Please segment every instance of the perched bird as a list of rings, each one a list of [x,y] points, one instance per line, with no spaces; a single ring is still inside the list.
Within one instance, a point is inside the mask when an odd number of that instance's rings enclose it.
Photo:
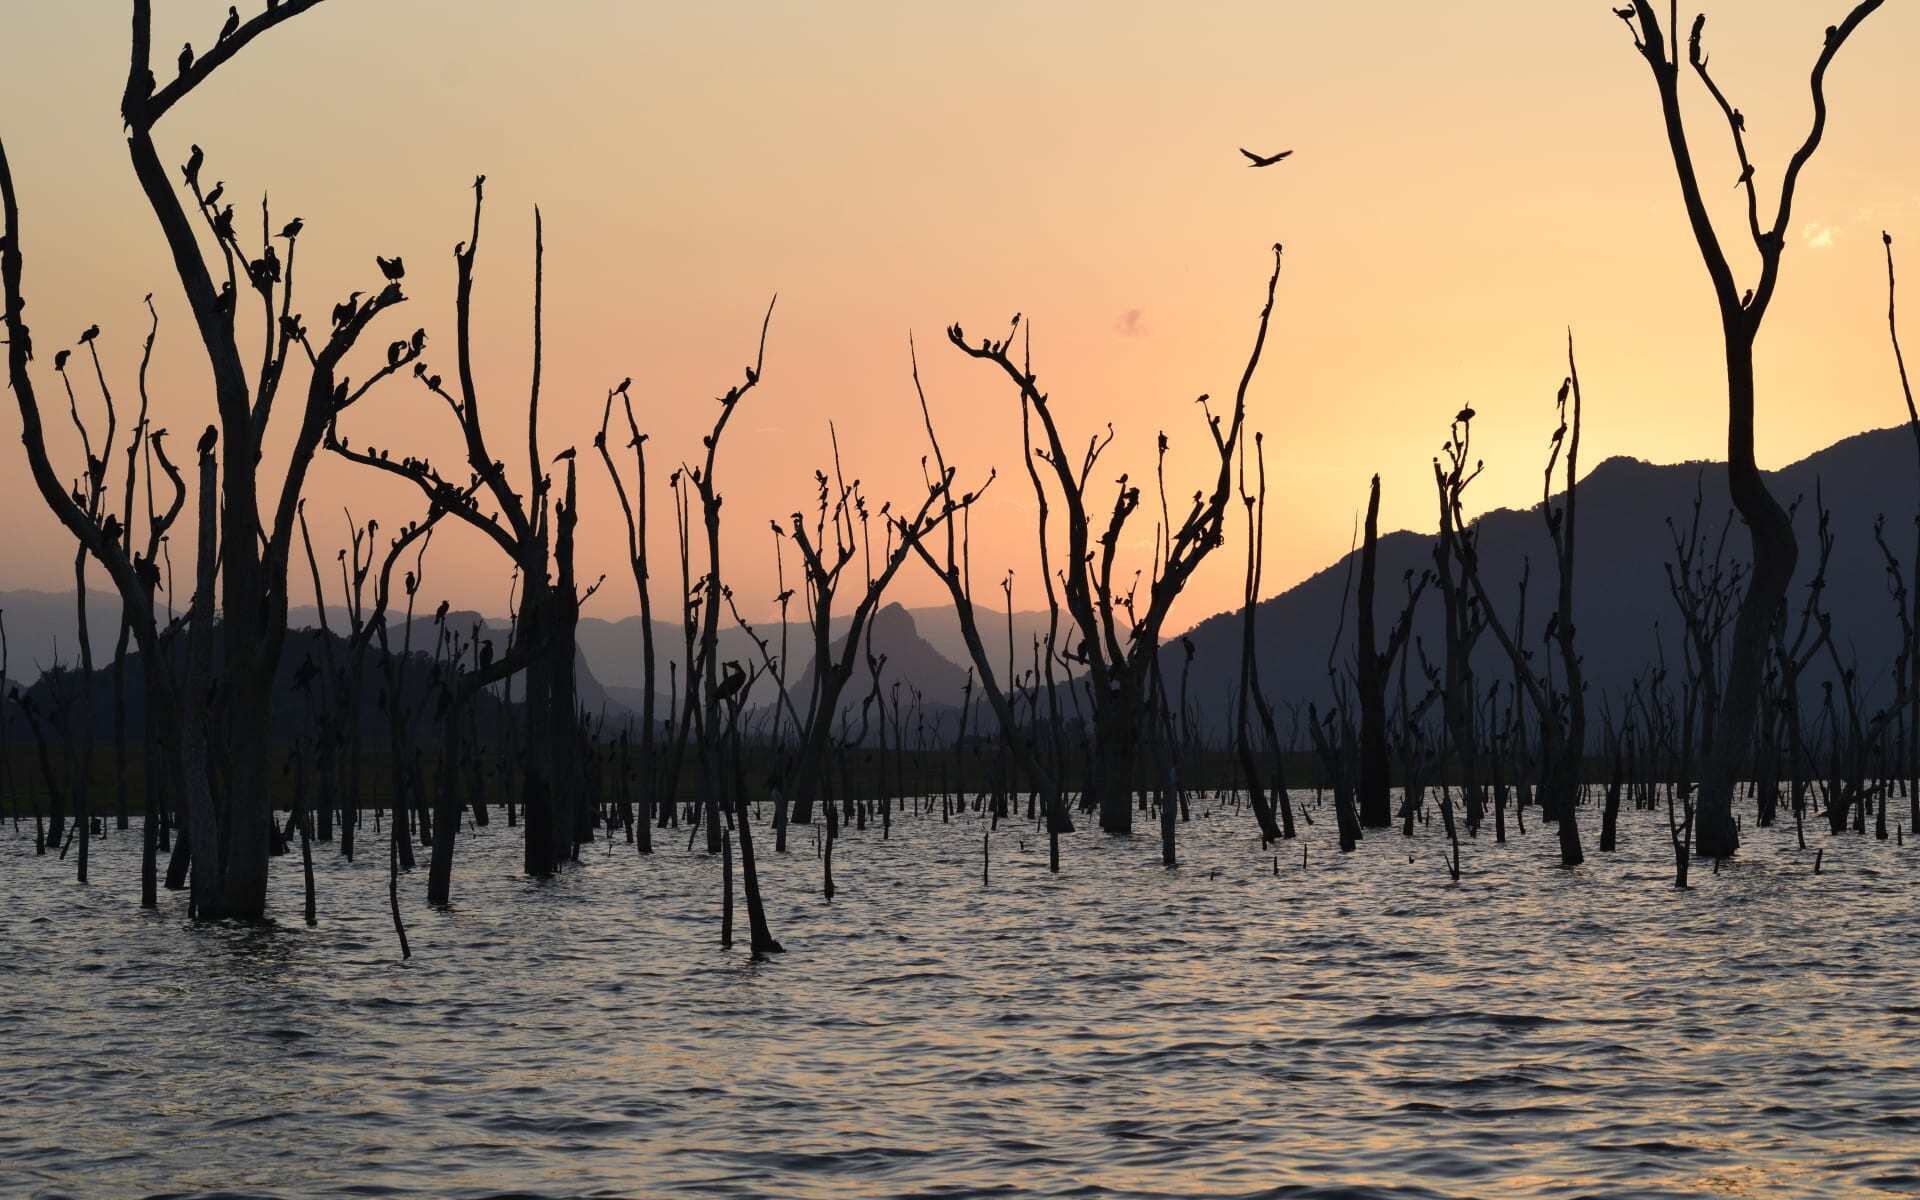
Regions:
[[[556,454],[552,462],[557,463],[564,461],[570,461],[574,459],[576,452],[575,447],[568,447],[568,448]]]
[[[746,672],[737,661],[729,660],[725,665],[726,676],[718,685],[715,697],[717,701],[725,701],[741,690],[747,680]]]
[[[196,449],[202,455],[210,453],[216,445],[218,438],[218,431],[214,425],[209,424],[197,444]]]
[[[281,277],[281,266],[275,251],[270,244],[265,247],[263,256],[249,265],[249,273],[256,287],[265,289],[278,282]]]
[[[224,181],[217,181],[213,188],[203,200],[203,204],[209,207],[216,206],[224,193]]]
[[[92,324],[79,336],[79,342],[84,344],[93,342],[98,336],[100,332],[100,327],[96,324]]]
[[[623,379],[615,390],[618,393],[623,394],[627,393],[631,385],[631,377],[623,378]]]
[[[1469,406],[1462,409],[1455,417],[1455,422],[1466,423],[1471,421],[1475,415],[1475,410]]]
[[[56,352],[54,359],[54,366],[57,371],[64,371],[67,362],[70,356],[70,351],[65,348]]]
[[[332,320],[336,327],[343,326],[350,322],[358,310],[358,302],[361,292],[355,290],[348,299],[336,305],[332,311]]]
[[[238,30],[240,23],[240,18],[236,6],[230,6],[227,19],[223,25],[218,36],[218,41],[223,42],[233,36]]]
[[[303,229],[303,220],[296,217],[283,228],[279,236],[290,240],[296,238]]]
[[[194,61],[193,49],[190,43],[185,43],[178,59],[178,66],[179,72],[183,77],[191,68]]]
[[[1293,154],[1293,150],[1285,150],[1269,156],[1262,156],[1243,148],[1239,150],[1250,162],[1250,166],[1255,168],[1271,166],[1284,160]]]
[[[398,281],[404,277],[405,271],[403,260],[397,256],[391,259],[376,256],[376,262],[386,278],[391,281]]]
[[[204,153],[199,145],[195,144],[190,147],[190,156],[183,169],[184,176],[190,184],[197,180],[198,174],[204,160]]]

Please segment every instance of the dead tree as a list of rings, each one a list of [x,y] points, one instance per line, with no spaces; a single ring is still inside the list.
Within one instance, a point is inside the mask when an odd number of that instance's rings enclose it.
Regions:
[[[1255,340],[1225,423],[1200,399],[1218,462],[1211,489],[1198,491],[1177,527],[1164,515],[1146,604],[1139,614],[1126,611],[1126,595],[1115,590],[1114,567],[1124,526],[1140,507],[1141,491],[1122,474],[1103,528],[1095,529],[1088,502],[1091,472],[1115,435],[1091,437],[1083,454],[1070,454],[1046,393],[1039,389],[1029,361],[1017,366],[1009,353],[1020,323],[1017,314],[1006,338],[970,344],[957,323],[948,330],[949,340],[967,356],[993,365],[1015,385],[1023,405],[1038,421],[1045,441],[1034,453],[1050,472],[1065,526],[1067,553],[1058,559],[1067,611],[1075,628],[1075,643],[1061,649],[1062,656],[1085,673],[1093,727],[1092,772],[1088,789],[1106,833],[1131,833],[1133,767],[1149,711],[1152,672],[1166,616],[1198,565],[1222,541],[1235,455],[1244,426],[1247,393],[1263,350],[1281,265],[1281,247],[1274,246],[1274,265]]]
[[[1046,845],[1050,870],[1060,871],[1060,835],[1074,831],[1060,777],[1058,742],[1060,735],[1060,695],[1054,679],[1060,626],[1060,604],[1046,544],[1046,494],[1033,473],[1033,487],[1041,505],[1041,579],[1046,589],[1047,626],[1042,665],[1049,713],[1044,744],[1037,736],[1042,727],[1038,709],[1027,736],[993,665],[973,604],[972,504],[995,482],[996,472],[990,472],[978,491],[945,496],[945,555],[936,559],[923,542],[913,546],[920,558],[947,589],[971,664],[955,747],[964,735],[976,677],[1000,728],[1000,744],[1027,777],[1027,785],[1037,792],[1046,818]],[[949,481],[953,474],[933,425],[933,411],[927,407],[927,393],[920,383],[920,358],[908,341],[908,357],[933,459],[933,478]],[[1029,473],[1034,469],[1030,443],[1025,456]],[[1012,621],[1012,595],[1008,595],[1008,620]],[[1012,661],[1006,669],[1012,677]]]
[[[29,364],[33,358],[31,334],[25,321],[23,237],[17,197],[4,146],[0,146],[0,288],[4,288],[4,316],[8,345],[8,377],[22,420],[22,439],[36,491],[83,550],[107,571],[122,602],[123,618],[145,662],[144,681],[149,743],[158,749],[149,756],[147,842],[143,855],[143,906],[157,905],[155,882],[156,799],[163,785],[178,803],[186,803],[178,778],[177,709],[167,671],[160,666],[161,629],[153,601],[160,579],[158,553],[185,500],[185,482],[164,453],[164,429],[148,434],[144,443],[174,487],[173,501],[164,512],[154,508],[150,493],[148,533],[144,549],[136,549],[129,522],[102,510],[96,486],[78,496],[63,486],[50,458]],[[105,458],[88,465],[87,477],[104,483]]]
[[[1524,627],[1509,631],[1488,594],[1479,566],[1476,542],[1463,543],[1467,575],[1492,633],[1512,664],[1516,683],[1530,701],[1539,723],[1543,764],[1543,810],[1557,825],[1563,867],[1579,866],[1584,857],[1578,830],[1576,805],[1582,789],[1586,734],[1586,708],[1582,661],[1575,647],[1574,594],[1577,540],[1578,456],[1582,424],[1582,396],[1571,334],[1568,341],[1568,375],[1556,396],[1557,425],[1550,438],[1550,450],[1543,476],[1541,511],[1553,550],[1556,570],[1555,607],[1546,624],[1545,638],[1558,653],[1562,673],[1557,685],[1551,670],[1537,671],[1523,645]],[[1553,500],[1554,476],[1564,460],[1564,492],[1558,506]]]
[[[1406,652],[1418,599],[1430,577],[1423,574],[1417,584],[1411,583],[1407,603],[1381,648],[1376,628],[1375,599],[1377,583],[1378,516],[1381,490],[1380,479],[1376,473],[1371,480],[1359,571],[1357,605],[1356,691],[1360,717],[1357,778],[1359,822],[1365,828],[1388,828],[1392,823],[1386,689],[1396,660]]]
[[[1441,594],[1444,642],[1444,679],[1439,686],[1446,737],[1440,763],[1443,812],[1451,830],[1451,808],[1446,804],[1445,761],[1448,756],[1458,756],[1462,791],[1470,830],[1475,827],[1484,804],[1479,768],[1479,738],[1474,717],[1475,691],[1472,658],[1474,648],[1487,626],[1487,615],[1472,586],[1475,530],[1465,521],[1462,496],[1484,467],[1477,459],[1469,470],[1472,408],[1465,408],[1456,416],[1442,450],[1445,459],[1435,457],[1433,465],[1439,508],[1439,533],[1433,546],[1434,576]]]
[[[629,836],[638,832],[637,852],[651,853],[651,819],[658,783],[655,755],[656,731],[655,691],[657,682],[651,587],[647,546],[648,487],[645,451],[646,435],[640,431],[633,409],[629,380],[625,380],[608,394],[601,427],[594,442],[616,491],[626,526],[628,560],[640,604],[643,686],[638,772],[641,785],[638,831],[630,827]],[[608,447],[607,439],[616,395],[620,399],[629,432],[627,447],[634,453],[635,479],[630,493]],[[623,756],[627,742],[622,740]]]
[[[1257,681],[1257,650],[1256,621],[1264,562],[1264,520],[1265,496],[1263,446],[1256,455],[1260,479],[1255,493],[1247,491],[1244,455],[1240,473],[1240,494],[1247,518],[1247,542],[1246,571],[1242,597],[1242,638],[1234,739],[1235,751],[1264,848],[1275,840],[1293,837],[1291,813],[1285,831],[1276,823],[1273,805],[1268,800],[1253,743],[1253,711]],[[1263,695],[1257,698],[1265,718],[1271,723],[1270,712]],[[1186,641],[1188,661],[1192,659],[1192,642]],[[1285,806],[1286,799],[1283,793],[1276,798]],[[1261,434],[1254,434],[1257,448],[1261,441]]]
[[[1907,632],[1907,676],[1905,685],[1908,702],[1905,745],[1907,758],[1904,775],[1910,805],[1909,826],[1920,836],[1920,504],[1916,504],[1916,545],[1912,563],[1913,581],[1910,614],[1904,618]],[[1888,321],[1890,340],[1916,451],[1920,453],[1920,410],[1916,404],[1899,337],[1896,304],[1897,287],[1892,236],[1883,231],[1883,241],[1888,267]]]
[[[540,211],[535,209],[533,325],[533,363],[527,419],[528,493],[522,494],[511,486],[505,465],[489,448],[472,361],[471,308],[475,266],[480,238],[485,176],[475,178],[471,236],[455,246],[457,396],[419,357],[425,343],[424,332],[389,349],[389,361],[412,364],[414,378],[445,405],[462,433],[467,480],[456,485],[425,459],[352,446],[331,420],[323,429],[327,448],[345,459],[413,483],[429,501],[477,530],[505,554],[522,583],[514,615],[514,645],[527,645],[524,701],[528,753],[522,756],[525,817],[524,869],[530,876],[547,877],[571,857],[590,821],[581,771],[580,733],[575,718],[575,637],[581,605],[597,583],[583,595],[575,582],[573,537],[577,519],[575,466],[571,449],[557,456],[565,465],[565,481],[558,496],[539,449],[538,426],[542,360],[543,244]],[[479,500],[484,494],[492,509],[484,512]]]
[[[356,296],[336,308],[328,333],[316,344],[292,306],[294,254],[301,222],[289,222],[276,238],[263,200],[258,248],[247,247],[235,227],[233,211],[200,185],[204,156],[197,146],[182,169],[192,208],[177,193],[155,144],[155,129],[166,113],[264,32],[314,7],[319,0],[286,0],[252,17],[198,58],[183,56],[179,74],[161,86],[151,67],[151,0],[134,0],[128,74],[121,105],[133,170],[167,246],[207,358],[225,457],[219,499],[222,659],[214,751],[223,765],[219,812],[193,824],[215,840],[193,851],[194,870],[217,873],[195,892],[199,915],[256,918],[264,911],[271,814],[269,748],[274,680],[284,642],[288,554],[297,504],[314,454],[328,423],[380,379],[411,360],[407,352],[371,369],[357,391],[346,381],[346,359],[377,317],[404,299],[395,271],[365,304]],[[262,496],[261,457],[275,403],[295,349],[307,361],[307,395],[277,495]],[[236,309],[242,291],[255,292],[260,305],[261,364],[251,381],[246,370]],[[202,252],[194,227],[197,214],[218,252],[213,265]],[[200,719],[201,705],[183,706],[188,721]],[[284,264],[274,249],[276,239],[287,242]]]
[[[794,764],[792,821],[803,824],[811,821],[811,806],[822,782],[832,724],[839,712],[841,695],[853,672],[866,628],[894,575],[927,536],[970,506],[976,495],[953,500],[951,468],[932,479],[917,509],[907,516],[893,514],[890,503],[877,510],[884,531],[876,563],[866,502],[858,479],[846,481],[835,444],[835,476],[815,470],[816,508],[811,534],[805,514],[794,512],[789,533],[798,549],[804,570],[808,616],[813,640],[812,685]],[[836,656],[831,637],[834,606],[847,571],[857,556],[862,560],[864,585],[854,605]]]
[[[1712,78],[1702,41],[1706,16],[1696,16],[1688,41],[1688,64],[1725,117],[1741,170],[1738,185],[1745,193],[1746,227],[1761,265],[1753,288],[1742,290],[1711,216],[1693,156],[1680,100],[1681,73],[1677,2],[1671,8],[1665,30],[1651,0],[1635,0],[1617,11],[1652,73],[1691,231],[1711,282],[1721,322],[1727,369],[1728,413],[1728,479],[1733,502],[1751,533],[1752,569],[1735,624],[1728,660],[1726,699],[1706,766],[1693,840],[1701,857],[1723,858],[1737,850],[1740,838],[1731,812],[1735,783],[1748,761],[1771,628],[1797,565],[1798,545],[1789,515],[1766,486],[1755,459],[1755,342],[1778,285],[1796,191],[1802,172],[1821,144],[1827,120],[1826,73],[1842,45],[1885,0],[1860,0],[1840,23],[1828,28],[1809,83],[1814,111],[1811,128],[1784,170],[1772,223],[1763,226],[1753,164],[1748,155],[1745,118]]]
[[[700,502],[707,570],[687,596],[689,655],[686,704],[682,720],[682,740],[690,724],[697,739],[698,762],[706,809],[708,852],[716,855],[723,850],[718,818],[718,794],[723,785],[719,756],[723,700],[718,647],[719,613],[727,592],[722,569],[721,545],[723,497],[718,489],[717,470],[722,439],[744,397],[758,385],[762,377],[767,335],[777,296],[764,314],[754,363],[743,370],[743,381],[716,398],[721,407],[710,433],[701,439],[705,453],[698,468],[683,464],[675,479],[690,482]],[[779,949],[765,929],[749,837],[741,840],[743,882],[748,897],[756,953]],[[687,568],[687,502],[680,491],[683,575]]]

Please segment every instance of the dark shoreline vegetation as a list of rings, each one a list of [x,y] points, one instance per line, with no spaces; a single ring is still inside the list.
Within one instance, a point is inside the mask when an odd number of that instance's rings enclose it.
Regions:
[[[312,1025],[360,1007],[461,1004],[495,1030],[559,1019],[493,994],[588,978],[632,1018],[616,948],[656,958],[644,1003],[677,1021],[690,993],[714,1000],[713,959],[752,987],[836,987],[774,962],[862,963],[883,1006],[930,968],[1022,999],[966,1018],[983,1045],[1001,1021],[1074,1022],[1078,998],[1044,978],[1055,968],[1110,984],[1086,958],[1131,952],[1114,930],[1144,931],[1155,968],[1191,968],[1190,949],[1288,972],[1260,887],[1311,913],[1304,952],[1348,971],[1319,1017],[1357,1036],[1444,1020],[1383,1003],[1435,1008],[1471,986],[1499,999],[1463,1017],[1499,1112],[1525,1110],[1512,1081],[1552,1075],[1498,1040],[1561,1024],[1587,1037],[1552,1093],[1576,1093],[1632,1048],[1603,1030],[1678,1004],[1687,1030],[1656,1035],[1679,1058],[1745,1013],[1777,1040],[1804,1014],[1910,1032],[1910,912],[1920,806],[1920,488],[1865,527],[1838,528],[1824,493],[1777,495],[1755,462],[1756,340],[1782,277],[1797,184],[1825,136],[1827,68],[1884,0],[1862,0],[1824,37],[1810,79],[1814,118],[1763,214],[1740,114],[1709,71],[1702,17],[1685,37],[1646,0],[1616,10],[1650,71],[1686,220],[1721,317],[1729,436],[1724,509],[1701,487],[1665,524],[1663,623],[1627,684],[1599,683],[1581,621],[1615,581],[1595,578],[1581,433],[1592,414],[1571,330],[1562,377],[1543,386],[1537,558],[1493,562],[1473,508],[1475,409],[1436,410],[1431,552],[1400,571],[1382,567],[1381,490],[1430,482],[1371,477],[1333,628],[1281,630],[1294,645],[1325,645],[1324,675],[1310,695],[1282,692],[1264,648],[1269,445],[1247,397],[1265,371],[1283,246],[1249,262],[1247,344],[1233,393],[1185,405],[1148,464],[1118,464],[1117,430],[1042,387],[1020,313],[984,337],[952,324],[941,348],[999,387],[1022,432],[1001,464],[950,461],[910,337],[903,366],[925,434],[918,492],[871,497],[833,432],[810,489],[778,520],[725,505],[740,415],[779,362],[776,299],[740,338],[742,370],[714,393],[700,446],[656,447],[631,378],[579,410],[543,397],[544,217],[532,218],[531,380],[524,428],[488,419],[499,382],[476,371],[472,309],[482,252],[498,263],[480,174],[453,254],[451,330],[400,325],[413,279],[401,259],[373,255],[365,289],[302,311],[294,287],[301,218],[238,212],[201,145],[168,162],[155,138],[177,103],[321,0],[277,0],[156,73],[149,0],[131,0],[131,50],[121,107],[132,167],[205,354],[211,405],[148,397],[147,367],[162,324],[152,300],[136,373],[124,378],[99,326],[35,347],[23,292],[33,271],[58,268],[0,146],[0,254],[8,375],[35,490],[73,539],[75,652],[0,697],[0,815],[10,938],[33,971],[97,970],[118,1002],[177,954],[221,985],[178,984],[224,1020],[273,1001],[252,966],[286,963]],[[1840,968],[1860,997],[1808,993],[1819,955],[1796,944],[1794,978],[1765,975],[1734,936],[1790,929],[1800,898],[1862,919],[1876,957]],[[621,704],[585,702],[581,607],[603,587],[634,590],[643,678]],[[511,599],[504,630],[433,602],[430,547],[444,526],[491,544]],[[418,506],[395,520],[348,513],[344,542],[307,514],[306,477],[323,453],[408,486]],[[1679,94],[1694,84],[1725,118],[1747,216],[1729,252],[1708,208]],[[1887,1113],[1822,1076],[1805,1097],[1854,1140],[1913,1127],[1910,1050],[1868,1065]],[[973,509],[1010,498],[1031,507],[1044,619],[1015,633],[1016,580],[972,534]],[[688,1190],[768,1172],[794,1194],[825,1194],[889,1163],[744,1158],[736,1145],[676,1178]],[[401,392],[460,435],[458,462],[365,443],[352,426],[360,401]],[[1076,1083],[1148,1088],[1165,1065],[1232,1059],[1237,1043],[1189,1055],[1180,1025],[1130,1007],[1147,969],[1102,998],[1165,1044]],[[1565,1096],[1538,1114],[1566,1140],[1526,1161],[1644,1195],[1579,1154],[1620,1152],[1641,1169],[1682,1143],[1589,1141]],[[1211,624],[1239,653],[1198,672],[1181,596],[1207,559],[1242,572],[1241,606]],[[1710,944],[1687,972],[1733,960],[1771,992],[1726,1009],[1629,981]],[[956,664],[903,637],[888,592],[907,573],[941,585],[966,656]],[[1828,589],[1836,544],[1883,569],[1890,627],[1839,628]],[[623,517],[625,570],[590,578],[575,533],[590,492]],[[1920,420],[1900,349],[1895,241],[1884,235],[1888,336],[1917,457]],[[1784,1138],[1750,1150],[1796,1195],[1829,1193]],[[116,968],[63,934],[79,918],[128,933],[139,954]],[[1876,1152],[1833,1169],[1857,1187],[1913,1188],[1914,1171]],[[462,1086],[572,1048],[516,1043],[461,1069]],[[725,567],[749,552],[773,555],[778,595],[737,596]],[[1552,1189],[1446,1161],[1457,1178],[1431,1195]],[[94,641],[86,613],[101,572],[121,615],[111,649]],[[1027,917],[1058,958],[965,942],[970,923],[1017,942]],[[1170,438],[1193,437],[1212,455],[1195,478],[1168,477]],[[891,962],[862,938],[935,942],[949,960]],[[1314,982],[1286,974],[1288,992],[1221,1013],[1322,1004]],[[1164,1195],[1177,1144],[1118,1187]],[[1461,957],[1467,925],[1499,925],[1499,962]],[[1351,1185],[1269,1194],[1270,1181],[1219,1175],[1208,1186],[1248,1194],[1349,1195]],[[44,426],[71,419],[84,461],[55,462]],[[528,1159],[461,1161],[462,1184],[533,1168]],[[205,425],[190,457],[169,447],[166,419]],[[994,1084],[1009,1066],[970,1064],[938,1081]],[[1022,972],[998,981],[952,960],[975,952]],[[1634,944],[1611,964],[1567,931]],[[782,1076],[775,1101],[808,1108],[807,1079]],[[1450,1031],[1409,1033],[1421,1055],[1447,1056]],[[340,952],[341,978],[316,985],[310,955]],[[290,628],[292,598],[311,592],[316,628]],[[551,1040],[618,1033],[597,1013]],[[1690,1108],[1702,1081],[1683,1072],[1665,1099]],[[927,671],[962,677],[957,697],[926,694]],[[882,933],[883,895],[920,922]],[[889,1071],[886,1058],[836,1063],[844,1078]],[[953,1046],[889,1045],[953,1067]],[[1445,1076],[1425,1057],[1367,1069]],[[902,1180],[944,1195],[934,1162]],[[290,1043],[311,1035],[293,1022],[254,1032]],[[969,1187],[1006,1178],[969,1161]],[[1352,1036],[1301,1046],[1353,1054]],[[1086,918],[1077,944],[1055,905]],[[128,1177],[172,1185],[150,1161]]]

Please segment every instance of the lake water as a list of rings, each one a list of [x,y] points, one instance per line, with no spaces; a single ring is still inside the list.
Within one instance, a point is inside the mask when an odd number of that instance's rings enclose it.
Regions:
[[[388,916],[384,854],[349,865],[317,845],[320,925],[301,924],[298,857],[274,864],[274,927],[189,926],[177,893],[154,916],[137,909],[138,828],[95,840],[94,885],[73,885],[70,862],[32,856],[31,829],[0,828],[0,1196],[622,1196],[1848,1197],[1920,1195],[1920,846],[1809,831],[1823,874],[1787,828],[1747,831],[1742,859],[1676,893],[1663,813],[1624,813],[1620,853],[1594,853],[1596,816],[1585,812],[1589,864],[1560,870],[1550,829],[1495,847],[1489,830],[1465,847],[1465,879],[1447,881],[1437,827],[1373,835],[1350,857],[1337,853],[1329,812],[1275,859],[1260,849],[1249,815],[1202,799],[1182,831],[1182,868],[1163,870],[1152,832],[1124,842],[1087,831],[1064,840],[1063,874],[1047,874],[1044,840],[1019,823],[992,834],[991,885],[981,886],[981,820],[901,817],[890,840],[850,830],[834,851],[835,900],[822,901],[812,831],[796,828],[789,856],[763,852],[763,884],[783,957],[750,962],[741,905],[736,949],[718,947],[720,865],[669,831],[647,860],[615,842],[548,884],[518,878],[519,834],[500,821],[461,838],[452,912],[424,907],[425,869],[401,881],[414,958],[402,965]]]

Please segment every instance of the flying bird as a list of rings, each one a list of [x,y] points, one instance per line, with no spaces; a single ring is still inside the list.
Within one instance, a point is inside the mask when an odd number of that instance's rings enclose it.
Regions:
[[[376,255],[376,262],[386,278],[391,281],[398,281],[404,277],[405,271],[403,260],[399,256],[389,259]]]
[[[218,41],[223,42],[233,36],[238,30],[240,23],[240,18],[236,6],[230,6],[227,19],[220,30]]]
[[[1284,160],[1292,155],[1295,151],[1289,150],[1282,151],[1269,156],[1262,156],[1243,148],[1239,150],[1250,162],[1250,166],[1255,168],[1271,166]]]

